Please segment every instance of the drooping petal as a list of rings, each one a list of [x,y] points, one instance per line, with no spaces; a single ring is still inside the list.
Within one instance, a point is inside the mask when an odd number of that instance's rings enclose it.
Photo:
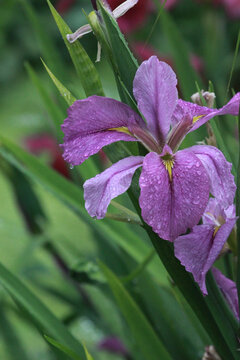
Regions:
[[[213,109],[188,102],[182,100],[178,100],[178,103],[175,109],[172,119],[173,124],[179,123],[184,116],[188,114],[192,117],[193,121],[193,125],[189,132],[191,132],[195,130],[201,126],[215,116],[221,115],[225,115],[229,114],[232,115],[237,116],[239,112],[240,98],[240,92],[233,96],[233,97],[226,105],[219,109]]]
[[[181,234],[185,233],[188,228],[191,228],[198,223],[206,207],[209,195],[209,181],[208,176],[202,164],[194,154],[183,150],[177,152],[174,156],[174,162],[171,171],[171,180],[169,174],[169,167],[163,161],[160,155],[154,153],[150,153],[144,158],[143,167],[139,182],[141,190],[139,202],[142,210],[142,216],[146,223],[150,225],[157,234],[164,239],[172,241]]]
[[[218,229],[214,237],[215,225],[206,225],[208,224],[194,226],[191,233],[178,237],[174,242],[175,255],[185,267],[187,271],[192,273],[195,280],[199,285],[200,288],[204,295],[207,295],[207,291],[205,281],[206,275],[218,257],[234,226],[237,219],[230,219]]]
[[[120,140],[129,141],[135,141],[136,137],[129,135],[127,127],[129,122],[144,126],[144,123],[140,116],[133,111],[130,107],[118,101],[108,98],[96,96],[92,96],[86,99],[75,101],[73,105],[68,109],[68,117],[64,122],[62,129],[65,135],[64,138],[64,144],[62,145],[64,152],[63,156],[65,160],[74,165],[79,165],[90,156],[96,153],[104,146]],[[119,129],[119,131],[115,130],[109,130],[112,129]]]
[[[143,157],[139,156],[130,156],[132,157],[125,158],[119,161],[107,169],[103,172],[88,180],[84,184],[84,192],[85,206],[90,216],[95,217],[98,219],[102,219],[105,215],[107,211],[107,208],[110,203],[112,199],[123,193],[130,187],[133,175],[137,168],[142,167]]]
[[[197,146],[190,147],[187,151],[193,152],[197,156],[204,166],[209,176],[211,187],[210,191],[215,198],[222,203],[223,206],[226,207],[233,204],[233,202],[236,190],[236,186],[234,181],[234,177],[231,173],[232,164],[227,161],[224,156],[220,150],[212,146],[196,145]]]
[[[176,75],[170,66],[164,62],[159,61],[156,56],[152,56],[150,59],[142,63],[137,72],[134,81],[133,87],[134,95],[137,101],[140,110],[144,116],[146,118],[149,130],[155,137],[161,145],[163,145],[170,127],[172,115],[176,106],[178,97],[177,88],[176,89],[177,82]]]
[[[233,312],[236,318],[239,320],[239,312],[238,299],[236,283],[233,281],[224,276],[221,272],[221,271],[216,268],[212,268],[212,272],[214,276],[215,280],[217,284],[221,290],[225,298]]]

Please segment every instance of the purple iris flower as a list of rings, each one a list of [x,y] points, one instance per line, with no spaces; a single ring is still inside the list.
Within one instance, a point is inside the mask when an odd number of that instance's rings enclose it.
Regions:
[[[186,270],[192,273],[195,280],[199,285],[204,295],[207,295],[207,291],[205,281],[206,275],[220,254],[230,234],[233,229],[237,219],[235,213],[235,206],[231,205],[224,209],[223,205],[213,198],[210,198],[206,209],[202,218],[204,224],[194,226],[189,234],[180,236],[174,241],[175,256],[180,260],[182,265],[185,266]]]
[[[214,116],[228,114],[237,115],[239,110],[240,93],[236,94],[227,105],[220,109],[211,109],[178,99],[176,75],[170,66],[154,56],[142,63],[136,73],[133,85],[133,91],[140,112],[147,121],[127,105],[113,99],[96,96],[92,96],[83,100],[78,100],[68,109],[68,116],[61,128],[65,134],[63,147],[64,151],[64,159],[73,165],[79,165],[90,156],[98,152],[102,147],[117,141],[139,141],[150,151],[145,157],[139,156],[130,156],[119,161],[103,172],[95,177],[86,181],[84,187],[85,206],[91,216],[100,219],[105,216],[110,201],[127,190],[130,186],[133,174],[142,165],[142,170],[139,182],[141,193],[139,201],[144,221],[151,226],[156,233],[164,239],[172,241],[179,235],[184,233],[198,223],[206,207],[210,191],[216,198],[223,199],[227,189],[227,205],[232,205],[235,191],[234,179],[231,173],[231,166],[218,149],[210,146],[194,146],[188,149],[177,151],[178,147],[187,133],[196,129]]]
[[[226,300],[234,314],[238,321],[239,319],[239,315],[238,296],[236,284],[235,282],[229,279],[222,274],[221,271],[216,268],[212,268],[212,272],[214,276],[216,282]]]

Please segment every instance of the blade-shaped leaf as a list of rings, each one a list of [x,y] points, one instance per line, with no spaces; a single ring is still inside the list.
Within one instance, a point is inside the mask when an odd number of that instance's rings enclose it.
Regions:
[[[58,140],[62,140],[63,134],[61,131],[60,125],[62,124],[64,118],[64,114],[61,111],[58,105],[53,101],[45,87],[42,83],[38,76],[33,69],[29,64],[26,64],[26,68],[30,77],[32,81],[36,87],[44,103],[49,114],[50,115],[56,130]]]
[[[147,319],[141,311],[141,310],[127,291],[123,286],[116,276],[105,265],[101,263],[100,266],[103,271],[119,306],[131,330],[133,336],[144,358],[154,360],[160,360],[158,359],[167,360],[172,359],[157,336]]]
[[[84,90],[87,96],[95,95],[99,95],[104,96],[102,85],[98,74],[96,69],[93,63],[79,41],[75,41],[74,43],[70,44],[66,38],[66,35],[72,33],[72,32],[68,25],[64,21],[52,5],[49,0],[47,0],[49,6],[55,21],[62,36],[66,46],[68,50],[74,65],[77,73],[78,74]]]
[[[73,351],[67,347],[63,345],[57,341],[48,336],[44,335],[44,337],[50,344],[58,349],[62,352],[70,357],[71,359],[76,360],[82,360],[82,357],[79,356]],[[88,360],[88,358],[86,359]]]
[[[236,334],[230,320],[226,318],[225,314],[215,308],[216,301],[219,300],[209,290],[209,295],[204,299],[199,288],[193,280],[191,276],[181,265],[179,261],[175,258],[172,245],[168,242],[159,238],[147,225],[146,229],[157,252],[168,272],[187,300],[211,338],[219,354],[225,359],[239,359],[240,354],[236,353],[237,343]],[[225,326],[221,325],[225,322]]]
[[[43,332],[47,333],[59,341],[66,346],[70,348],[79,355],[82,359],[86,359],[84,350],[82,346],[72,335],[68,330],[47,308],[18,278],[9,271],[0,263],[0,282],[4,287],[11,295],[27,312],[33,319],[39,325]]]
[[[60,93],[63,97],[69,106],[71,106],[76,99],[71,93],[56,77],[47,66],[43,60],[42,61],[42,62],[50,77]]]
[[[102,2],[98,1],[98,5],[99,7],[107,29],[107,33],[109,38],[114,59],[118,69],[120,78],[124,84],[130,95],[132,96],[133,92],[132,93],[133,85],[133,80],[138,67],[137,61],[134,57],[129,48],[126,41],[117,24],[115,20],[102,4]]]

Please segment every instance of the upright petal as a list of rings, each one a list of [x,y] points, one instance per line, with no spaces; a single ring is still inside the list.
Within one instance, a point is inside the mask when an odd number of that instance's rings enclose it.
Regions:
[[[218,257],[234,226],[237,219],[228,219],[218,230],[214,237],[215,227],[216,226],[207,224],[194,226],[191,233],[178,237],[174,242],[175,255],[180,261],[183,266],[185,266],[186,270],[192,273],[195,280],[199,285],[204,295],[207,295],[207,291],[205,281],[206,275]]]
[[[221,272],[221,271],[216,268],[212,268],[212,272],[214,276],[216,282],[223,294],[225,298],[233,312],[236,318],[239,320],[239,312],[238,299],[236,283],[224,276]]]
[[[178,97],[177,88],[176,89],[177,82],[176,75],[170,66],[164,62],[159,61],[156,56],[152,56],[150,59],[142,63],[137,72],[134,81],[133,87],[134,95],[137,101],[140,110],[144,116],[146,118],[149,130],[159,142],[162,146],[164,143],[170,127],[172,115],[176,106]]]
[[[196,145],[197,146],[190,147],[187,151],[193,152],[197,156],[204,166],[209,176],[211,186],[210,191],[215,198],[222,203],[223,206],[226,207],[233,204],[234,199],[236,190],[236,186],[234,181],[234,177],[231,173],[232,164],[227,161],[224,156],[220,150],[212,146]]]
[[[108,205],[109,205],[112,199],[123,193],[130,187],[133,175],[137,168],[142,167],[143,157],[139,156],[132,156],[127,158],[126,158],[119,161],[103,172],[92,178],[88,180],[84,183],[84,192],[85,206],[90,216],[100,219],[104,217],[106,213]]]
[[[194,154],[183,150],[177,152],[174,156],[173,166],[171,170],[171,179],[169,173],[169,167],[163,161],[160,155],[154,153],[150,153],[144,158],[143,167],[139,182],[141,190],[139,202],[142,210],[142,216],[146,223],[148,223],[159,236],[166,240],[172,241],[178,236],[186,232],[188,228],[191,228],[198,223],[206,207],[209,195],[209,181],[208,176],[202,164]]]
[[[240,98],[240,93],[239,91],[226,105],[219,109],[213,109],[188,102],[181,100],[179,100],[172,118],[173,123],[175,124],[180,121],[184,116],[188,114],[192,117],[193,121],[193,125],[189,132],[191,132],[195,130],[201,126],[215,116],[224,115],[230,114],[231,115],[237,116],[239,112]]]
[[[64,138],[64,144],[62,145],[64,152],[63,156],[65,160],[74,165],[79,165],[90,156],[96,153],[104,146],[120,140],[129,141],[136,141],[135,137],[129,133],[127,127],[130,120],[140,126],[145,124],[139,115],[134,112],[130,107],[118,101],[108,98],[96,96],[92,96],[86,99],[75,101],[73,105],[68,109],[68,117],[64,122],[62,129],[65,135]]]

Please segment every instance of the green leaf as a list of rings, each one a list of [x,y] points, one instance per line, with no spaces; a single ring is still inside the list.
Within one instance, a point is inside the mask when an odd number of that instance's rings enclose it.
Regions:
[[[78,356],[76,353],[67,347],[58,342],[50,337],[46,335],[44,335],[44,338],[52,345],[56,348],[58,349],[62,352],[70,357],[71,359],[76,360],[82,360],[83,358]],[[85,352],[85,347],[84,350]],[[88,358],[86,359],[88,360]]]
[[[120,30],[116,21],[111,15],[105,8],[102,4],[102,2],[98,1],[98,7],[99,7],[106,26],[107,32],[109,39],[114,60],[117,65],[118,70],[120,79],[121,79],[130,95],[133,96],[133,82],[138,66],[137,60],[136,60],[131,52],[123,35]]]
[[[139,291],[141,296],[140,300],[147,315],[162,340],[173,360],[185,359],[186,360],[199,359],[198,354],[201,354],[204,348],[208,342],[203,342],[200,337],[196,329],[194,328],[182,307],[175,298],[173,294],[168,288],[161,286],[156,282],[145,271],[137,280],[137,285],[136,292],[139,298]],[[131,287],[130,290],[135,285],[131,283]]]
[[[63,97],[69,106],[71,106],[76,100],[76,99],[66,87],[60,82],[50,70],[42,59],[41,59],[44,66],[53,82],[57,88],[60,93]]]
[[[0,282],[4,287],[12,296],[27,312],[31,317],[40,327],[42,331],[50,335],[55,338],[65,346],[70,348],[79,355],[82,359],[86,359],[82,345],[74,338],[68,330],[47,308],[18,278],[9,271],[0,263]]]
[[[79,41],[75,41],[74,43],[70,44],[66,38],[66,34],[71,34],[72,32],[71,30],[58,13],[52,5],[49,0],[47,0],[49,6],[55,21],[61,34],[66,46],[68,50],[77,73],[79,77],[84,90],[87,96],[96,95],[104,96],[104,94],[101,82],[95,66],[82,46]]]
[[[131,330],[132,335],[135,339],[137,345],[141,351],[141,353],[146,359],[157,360],[171,360],[170,356],[157,336],[147,319],[141,311],[141,310],[130,295],[123,286],[116,276],[104,264],[100,263],[100,266],[105,275],[109,285],[122,312]]]
[[[51,118],[55,127],[58,140],[61,141],[63,136],[60,126],[62,124],[64,117],[64,115],[57,104],[54,102],[43,84],[35,72],[29,64],[26,64],[25,66],[30,77],[33,83],[36,87],[42,99]]]
[[[87,360],[93,360],[92,356],[90,355],[85,345],[84,344],[85,355],[86,353]]]
[[[1,333],[1,341],[4,343],[7,355],[8,355],[7,359],[10,360],[16,360],[16,355],[17,353],[19,359],[30,360],[30,356],[27,354],[21,341],[17,333],[15,326],[13,326],[7,315],[8,315],[8,312],[6,312],[6,308],[1,304],[0,317],[1,328],[3,329]]]
[[[193,280],[190,274],[189,274],[175,257],[172,244],[166,241],[161,239],[146,225],[145,227],[158,254],[169,274],[177,285],[205,328],[213,342],[213,343],[221,357],[228,359],[239,359],[240,354],[236,353],[237,344],[236,335],[230,321],[221,310],[214,305],[218,299],[210,290],[206,298],[203,297],[197,284]],[[228,345],[234,342],[235,344],[234,348]]]

